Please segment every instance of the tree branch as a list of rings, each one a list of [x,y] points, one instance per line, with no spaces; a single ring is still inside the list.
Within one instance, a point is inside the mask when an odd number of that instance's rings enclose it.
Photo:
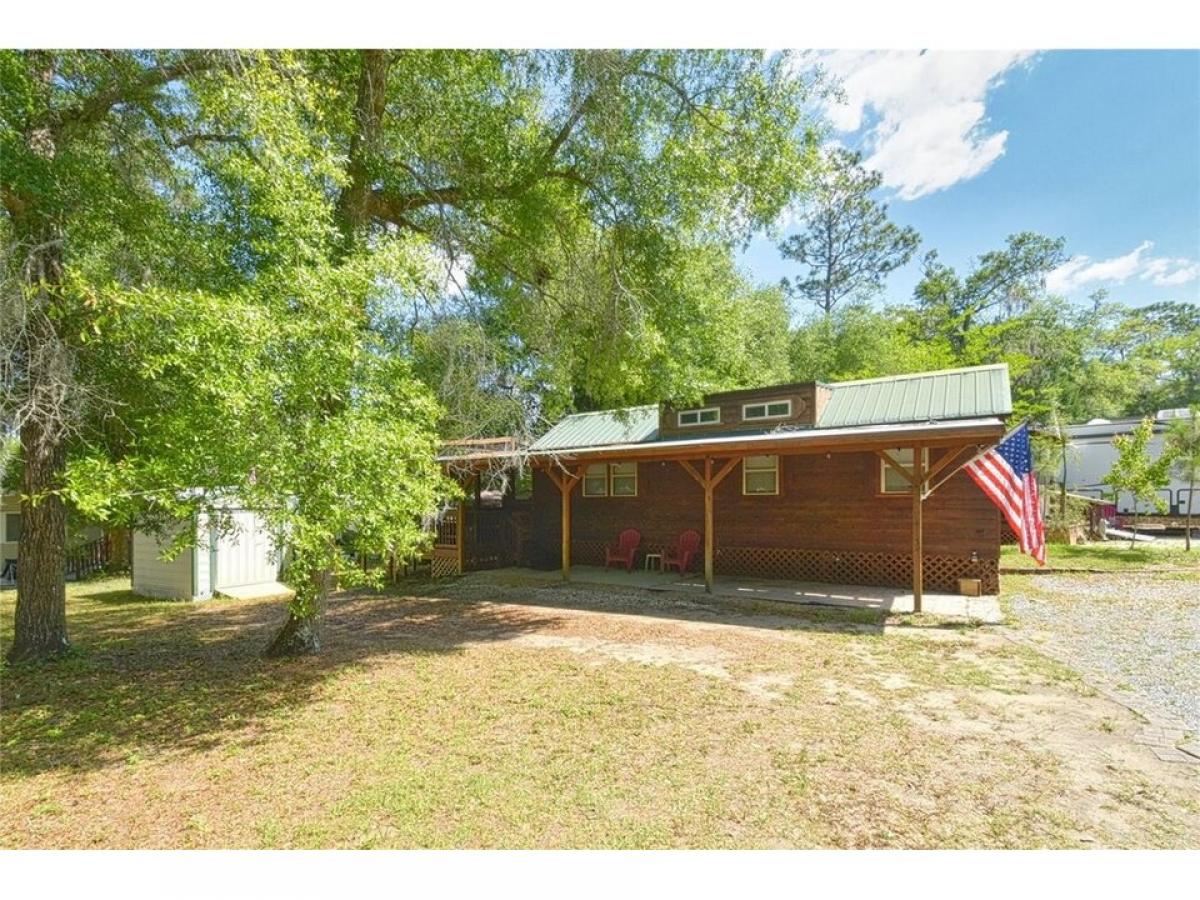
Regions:
[[[138,79],[130,83],[118,83],[99,90],[76,105],[54,112],[48,125],[56,134],[69,127],[95,124],[103,119],[115,105],[137,99],[186,75],[210,70],[231,64],[232,57],[227,55],[222,63],[222,56],[209,51],[186,51],[177,63],[147,69]]]

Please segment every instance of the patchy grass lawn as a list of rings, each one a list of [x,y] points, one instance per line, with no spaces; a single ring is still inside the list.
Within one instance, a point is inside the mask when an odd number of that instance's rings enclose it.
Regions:
[[[1200,775],[1195,767],[1164,764],[1128,739],[1138,724],[1132,714],[1086,690],[1068,669],[987,629],[889,628],[879,620],[827,612],[742,612],[639,591],[530,585],[474,576],[412,596],[345,597],[331,604],[327,653],[315,659],[268,663],[259,654],[284,613],[279,603],[242,601],[183,604],[139,600],[118,580],[72,586],[68,612],[77,655],[55,666],[7,668],[3,678],[3,766],[0,775],[0,846],[29,847],[954,847],[1200,846]],[[10,636],[13,592],[0,595],[4,639]]]
[[[1047,565],[1051,567],[1104,570],[1108,571],[1187,568],[1200,572],[1200,542],[1189,552],[1185,552],[1180,543],[1164,541],[1160,544],[1140,544],[1131,549],[1126,542],[1098,542],[1080,545],[1052,543],[1047,545]],[[1000,564],[1004,567],[1036,569],[1037,565],[1033,558],[1019,552],[1015,545],[1004,545],[1001,550]]]

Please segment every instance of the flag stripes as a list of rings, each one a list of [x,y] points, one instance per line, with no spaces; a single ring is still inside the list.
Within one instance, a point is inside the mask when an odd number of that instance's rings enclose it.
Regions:
[[[1032,556],[1040,565],[1044,565],[1046,553],[1044,531],[1027,425],[1023,424],[1007,435],[996,445],[968,464],[964,469],[1000,510],[1016,535],[1022,552]]]

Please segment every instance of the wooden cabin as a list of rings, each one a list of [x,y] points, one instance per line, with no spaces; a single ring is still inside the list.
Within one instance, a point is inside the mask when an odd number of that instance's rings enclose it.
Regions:
[[[979,579],[984,593],[997,592],[1001,518],[998,510],[960,468],[1003,436],[1012,401],[1006,365],[994,365],[827,384],[808,382],[709,394],[698,406],[680,409],[664,404],[567,416],[526,449],[506,451],[510,458],[534,469],[522,553],[504,563],[559,568],[567,578],[572,565],[604,565],[606,549],[624,528],[641,532],[638,561],[675,543],[682,530],[693,529],[703,536],[702,570],[710,588],[715,575],[889,586],[912,586],[918,598],[923,587],[957,593],[959,578]],[[464,473],[497,466],[501,454],[479,450],[442,459]],[[467,533],[458,531],[458,561],[473,557]],[[446,565],[443,575],[471,567]]]

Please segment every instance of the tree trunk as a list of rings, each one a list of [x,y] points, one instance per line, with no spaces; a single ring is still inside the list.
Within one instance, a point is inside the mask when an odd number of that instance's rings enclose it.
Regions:
[[[61,497],[55,491],[65,464],[65,446],[61,437],[56,438],[31,421],[22,428],[20,437],[24,464],[21,506],[22,529],[19,550],[14,640],[8,654],[9,663],[45,660],[66,653],[70,648],[67,632],[64,573],[66,557],[66,509]]]
[[[288,617],[263,654],[268,658],[282,658],[316,654],[321,651],[323,643],[323,616],[327,598],[332,582],[332,572],[328,569],[314,571],[310,579],[310,597],[302,597],[300,593],[289,607]]]
[[[1060,515],[1063,526],[1065,527],[1069,524],[1067,521],[1067,484],[1066,486],[1067,470],[1066,449],[1064,446],[1063,451],[1063,456],[1062,475],[1060,483]]]
[[[17,587],[13,644],[7,656],[10,663],[47,660],[69,651],[65,608],[66,508],[59,492],[66,463],[66,443],[71,413],[69,406],[71,371],[69,354],[55,330],[53,313],[60,299],[57,291],[62,279],[61,248],[57,231],[50,225],[28,231],[26,240],[35,248],[26,263],[23,278],[34,299],[28,314],[26,346],[27,407],[31,413],[24,419],[19,436],[23,466],[21,500],[22,531],[19,543]]]
[[[1136,543],[1137,533],[1138,514],[1137,509],[1137,497],[1134,498],[1135,511],[1133,515],[1130,543],[1130,549],[1134,549]]]

